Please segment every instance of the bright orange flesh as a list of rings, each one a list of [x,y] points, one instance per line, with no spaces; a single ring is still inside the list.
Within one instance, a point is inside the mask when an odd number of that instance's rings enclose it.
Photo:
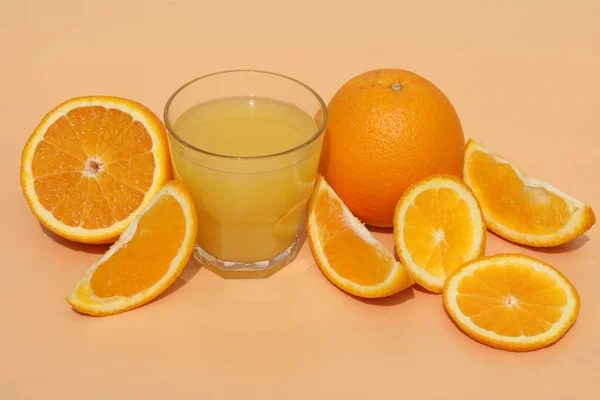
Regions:
[[[486,230],[481,211],[471,190],[457,177],[450,175],[433,175],[411,185],[397,203],[394,219],[394,238],[397,251],[402,262],[408,269],[415,282],[433,292],[441,293],[446,277],[463,263],[483,255],[485,250]]]
[[[160,198],[154,206],[139,219],[135,236],[123,247],[97,268],[90,281],[92,290],[96,296],[101,297],[122,296],[129,297],[151,286],[160,280],[168,270],[170,262],[177,253],[184,239],[186,226],[184,214],[176,199],[168,195]],[[162,230],[161,227],[170,227]]]
[[[575,289],[565,277],[554,269],[538,260],[522,255],[497,255],[470,262],[449,277],[444,288],[444,304],[452,317],[465,332],[477,340],[495,347],[511,350],[525,351],[543,347],[559,339],[575,321],[579,308],[579,297]]]
[[[382,282],[388,277],[394,266],[394,256],[390,253],[382,253],[371,243],[366,242],[353,228],[350,221],[344,218],[344,211],[337,196],[333,196],[330,192],[324,191],[319,194],[315,204],[314,221],[320,228],[320,242],[330,264],[335,265],[336,272],[342,277],[364,286],[374,285]],[[356,265],[371,266],[371,268],[356,268]]]
[[[501,265],[493,265],[478,270],[471,276],[465,277],[458,286],[458,293],[457,302],[462,312],[472,320],[476,325],[504,336],[535,336],[547,331],[559,318],[562,313],[561,308],[566,305],[566,295],[563,289],[557,285],[555,280],[543,273],[536,271],[530,266],[522,264]]]
[[[596,217],[590,206],[562,192],[545,182],[529,178],[514,165],[497,155],[493,154],[474,141],[468,140],[463,173],[464,180],[474,192],[482,209],[486,224],[490,230],[507,239],[519,243],[537,247],[556,246],[567,242],[581,235],[595,224]]]
[[[84,242],[113,242],[125,228],[134,213],[150,200],[148,193],[155,194],[170,177],[171,173],[164,126],[152,112],[140,104],[129,100],[107,97],[86,97],[72,99],[60,105],[49,113],[35,130],[23,151],[21,170],[21,181],[24,193],[34,213],[48,228],[69,239]]]
[[[149,151],[152,146],[151,138],[143,126],[137,121],[132,123],[132,116],[117,110],[111,110],[109,117],[106,107],[82,107],[74,109],[51,125],[46,134],[35,150],[32,162],[32,170],[36,193],[45,208],[53,213],[54,217],[69,226],[80,226],[91,229],[108,227],[117,221],[125,218],[139,207],[151,182],[154,169],[154,160]],[[110,142],[108,146],[104,143],[105,139]],[[128,165],[133,160],[133,169]],[[102,149],[102,153],[98,152],[98,147]]]
[[[197,218],[192,198],[188,190],[181,182],[173,181],[165,185],[152,202],[140,212],[117,242],[108,251],[103,258],[90,268],[66,300],[77,310],[90,315],[109,315],[125,311],[146,303],[160,294],[175,280],[189,259],[194,246],[197,229]]]
[[[559,196],[542,187],[528,187],[509,164],[500,164],[490,155],[476,150],[471,156],[471,161],[469,165],[469,175],[479,201],[486,206],[486,210],[493,219],[503,222],[508,228],[521,232],[531,234],[545,234],[552,233],[563,227],[565,222],[569,219],[572,213],[569,203]]]
[[[405,244],[416,264],[434,276],[446,276],[456,267],[466,261],[475,236],[475,228],[471,219],[471,213],[466,202],[455,191],[445,188],[429,190],[418,195],[415,200],[414,204],[410,206],[405,217],[404,234]]]
[[[346,292],[362,297],[372,298],[389,296],[409,287],[413,282],[404,266],[395,260],[394,255],[378,242],[357,218],[353,216],[341,200],[321,175],[318,179],[308,206],[307,230],[311,250],[319,267],[325,276],[335,285]]]

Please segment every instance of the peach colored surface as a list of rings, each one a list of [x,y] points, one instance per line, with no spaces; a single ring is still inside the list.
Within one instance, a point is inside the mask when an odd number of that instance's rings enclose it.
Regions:
[[[385,66],[412,70],[432,80],[448,95],[459,113],[466,137],[473,137],[523,168],[529,175],[546,180],[600,210],[600,119],[600,6],[597,1],[549,2],[543,0],[492,2],[465,0],[443,3],[370,0],[355,8],[345,1],[151,1],[2,1],[0,16],[0,121],[0,166],[4,176],[0,207],[3,262],[0,289],[0,399],[82,398],[91,399],[159,398],[180,399],[378,399],[593,399],[600,390],[598,372],[600,356],[600,233],[598,225],[578,240],[559,248],[539,251],[516,246],[490,234],[487,253],[522,252],[539,257],[563,271],[579,290],[583,306],[577,324],[557,345],[533,353],[515,354],[487,348],[462,334],[443,311],[441,297],[414,289],[381,301],[360,301],[339,291],[324,278],[314,264],[306,241],[297,260],[268,280],[228,281],[190,263],[167,295],[142,308],[110,318],[89,318],[73,313],[64,298],[106,247],[71,244],[43,230],[29,211],[18,184],[20,152],[28,136],[46,112],[69,97],[91,94],[118,95],[138,100],[162,116],[163,106],[171,92],[184,82],[205,73],[234,68],[256,68],[276,71],[300,79],[315,88],[327,101],[345,80],[366,70]],[[391,235],[378,232],[377,237],[392,249]]]

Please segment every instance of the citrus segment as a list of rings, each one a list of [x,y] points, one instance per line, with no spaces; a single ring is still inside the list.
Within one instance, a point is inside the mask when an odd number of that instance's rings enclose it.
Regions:
[[[116,179],[109,173],[103,171],[98,174],[99,177],[98,182],[103,195],[110,205],[116,219],[121,220],[132,214],[137,209],[138,209],[144,200],[145,196],[144,192],[134,188]]]
[[[90,178],[85,177],[81,177],[78,182],[70,191],[66,193],[58,204],[52,209],[52,213],[55,218],[68,226],[81,226],[83,222],[83,207],[87,201],[87,198]]]
[[[88,179],[89,184],[87,196],[82,213],[82,222],[81,226],[84,228],[107,227],[113,224],[117,219],[111,206],[101,189],[100,184],[97,179]]]
[[[98,262],[91,267],[66,300],[80,312],[92,315],[110,315],[130,309],[146,303],[164,291],[177,277],[187,262],[193,249],[196,234],[197,222],[194,204],[186,187],[178,181],[172,181],[165,186],[148,205],[138,215],[117,241]]]
[[[39,177],[34,181],[34,189],[37,194],[38,192],[38,200],[44,208],[49,210],[54,208],[65,196],[71,192],[74,187],[78,184],[81,179],[81,172],[74,172],[68,173],[64,173],[52,174]]]
[[[70,154],[60,150],[58,148],[46,141],[41,141],[35,150],[31,164],[31,172],[34,178],[43,177],[49,175],[53,175],[68,172],[81,172],[85,166],[84,162]]]
[[[133,116],[124,111],[110,108],[106,111],[106,114],[102,124],[98,126],[98,136],[96,148],[96,155],[103,155],[115,142],[122,134],[122,133],[127,131],[133,122]]]
[[[44,136],[44,140],[61,152],[68,154],[82,162],[86,161],[88,157],[81,144],[78,133],[73,129],[66,117],[62,116],[56,120],[53,124],[49,126]]]
[[[46,227],[65,238],[86,243],[102,243],[114,241],[127,226],[143,206],[145,206],[171,176],[171,170],[165,128],[161,121],[143,105],[129,100],[112,97],[99,96],[75,98],[60,105],[46,115],[32,134],[23,151],[21,163],[21,183],[24,194],[34,214]]]
[[[71,126],[77,137],[83,151],[88,156],[96,156],[97,144],[99,127],[103,125],[104,121],[104,117],[107,111],[106,107],[100,106],[88,106],[86,107],[81,107],[70,110],[65,117]]]
[[[341,289],[356,296],[373,298],[389,296],[400,291],[413,283],[404,267],[394,259],[393,254],[382,246],[371,234],[357,218],[353,216],[342,201],[329,186],[323,177],[319,177],[308,206],[308,221],[307,226],[310,246],[319,268],[330,281]]]
[[[151,187],[153,179],[153,175],[155,167],[155,161],[152,153],[147,152],[122,161],[117,161],[107,164],[103,168],[103,170],[112,176],[118,177],[125,184],[135,189],[145,192]]]
[[[152,148],[153,142],[146,129],[139,121],[134,121],[128,129],[115,139],[111,146],[107,148],[104,152],[98,155],[99,159],[102,163],[109,164],[113,162],[131,158],[144,153],[149,152]]]
[[[514,242],[539,247],[559,245],[571,240],[587,231],[595,222],[595,215],[590,206],[562,192],[545,182],[526,177],[523,172],[503,158],[491,153],[473,140],[468,141],[463,174],[465,181],[473,190],[481,206],[486,223],[490,229],[499,235]]]
[[[451,274],[446,281],[443,297],[444,304],[451,317],[466,334],[475,339],[490,346],[506,350],[521,351],[533,350],[550,345],[563,336],[576,320],[579,309],[579,297],[576,290],[563,274],[541,261],[524,255],[514,254],[500,254],[469,262]]]
[[[397,252],[402,262],[408,269],[414,280],[420,285],[433,292],[441,293],[446,276],[463,263],[483,255],[485,248],[485,226],[476,200],[469,188],[456,177],[449,175],[435,175],[418,182],[409,187],[397,204],[394,220],[394,236]]]

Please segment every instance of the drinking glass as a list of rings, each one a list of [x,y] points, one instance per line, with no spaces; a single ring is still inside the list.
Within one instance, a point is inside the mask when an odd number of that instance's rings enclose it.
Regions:
[[[292,78],[276,73],[252,70],[237,70],[214,73],[192,80],[175,91],[165,106],[164,118],[168,133],[173,168],[176,179],[183,181],[189,189],[195,202],[198,218],[198,230],[194,255],[195,260],[223,276],[230,277],[262,277],[270,275],[293,260],[298,252],[299,234],[304,222],[306,205],[316,178],[327,115],[326,105],[318,94],[308,86]],[[239,156],[235,154],[219,154],[194,146],[175,129],[177,120],[185,111],[197,105],[221,99],[250,97],[269,99],[295,106],[315,120],[314,130],[303,143],[276,153],[253,156]]]

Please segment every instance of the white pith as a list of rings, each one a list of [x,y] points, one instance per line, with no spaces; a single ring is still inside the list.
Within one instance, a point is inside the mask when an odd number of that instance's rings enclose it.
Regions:
[[[82,175],[83,175],[89,178],[97,178],[98,173],[102,170],[102,168],[105,164],[101,162],[98,158],[94,157],[89,157],[86,161],[84,169],[82,173]],[[98,169],[96,171],[92,166],[91,168],[92,163],[98,165]]]

